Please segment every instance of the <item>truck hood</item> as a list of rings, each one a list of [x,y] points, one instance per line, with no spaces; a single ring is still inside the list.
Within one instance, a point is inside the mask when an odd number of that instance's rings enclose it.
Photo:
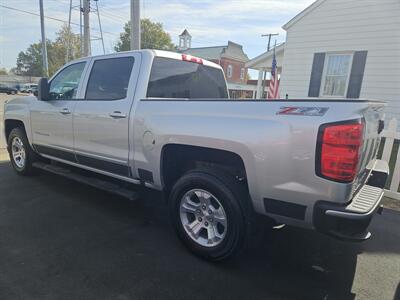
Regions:
[[[37,100],[36,97],[37,96],[21,96],[14,98],[5,102],[5,106],[9,105],[20,104],[24,104],[28,105],[34,101]]]

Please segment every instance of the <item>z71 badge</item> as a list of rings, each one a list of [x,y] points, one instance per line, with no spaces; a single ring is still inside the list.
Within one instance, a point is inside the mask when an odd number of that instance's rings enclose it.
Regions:
[[[281,107],[279,111],[275,114],[280,115],[293,115],[312,116],[324,116],[327,111],[330,108],[326,107]]]

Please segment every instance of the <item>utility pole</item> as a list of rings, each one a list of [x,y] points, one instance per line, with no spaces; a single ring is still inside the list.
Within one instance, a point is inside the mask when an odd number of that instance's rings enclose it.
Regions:
[[[48,70],[48,66],[47,49],[45,33],[44,19],[43,0],[39,0],[40,12],[41,31],[42,47],[42,52],[43,68],[46,77],[49,75]]]
[[[268,37],[268,41],[267,52],[270,51],[271,37],[273,36],[277,36],[280,34],[276,33],[270,33],[266,34],[262,34],[261,37]],[[264,71],[262,85],[262,96],[264,99],[265,87],[266,75],[266,71]]]
[[[82,15],[83,11],[82,4],[82,0],[80,0],[79,8],[80,24],[79,22],[80,28],[80,53],[82,58],[84,52],[83,49],[84,48],[83,43],[83,37],[82,22],[83,24],[82,19]]]
[[[84,51],[84,56],[90,56],[91,52],[90,37],[90,25],[89,21],[90,5],[90,0],[83,0],[83,14],[84,30],[84,34],[83,32],[84,37],[84,41],[83,45]]]
[[[91,56],[91,42],[95,40],[101,40],[102,44],[103,54],[105,54],[105,49],[99,9],[98,0],[92,0],[96,3],[93,9],[91,6],[91,0],[79,0],[79,5],[73,5],[73,0],[70,0],[70,6],[68,26],[68,30],[71,36],[73,34],[71,31],[71,15],[73,10],[79,10],[80,39],[81,56]],[[90,29],[89,14],[95,12],[97,15],[99,25],[100,37],[95,37],[90,34]],[[68,62],[71,52],[71,39],[69,38],[67,42],[67,50],[66,61]],[[82,27],[82,18],[84,22]],[[84,29],[84,32],[81,30]]]
[[[269,36],[268,37],[268,42],[267,51],[271,50],[270,49],[271,37],[273,36],[277,36],[280,34],[276,33],[269,33],[267,34],[263,34],[260,36],[265,37]]]
[[[130,46],[131,50],[139,50],[141,46],[141,40],[140,19],[140,0],[131,0],[131,42]]]
[[[71,40],[71,24],[72,6],[72,1],[74,0],[70,0],[69,18],[68,25],[67,45],[66,54],[66,63],[68,63],[69,59],[70,48]]]

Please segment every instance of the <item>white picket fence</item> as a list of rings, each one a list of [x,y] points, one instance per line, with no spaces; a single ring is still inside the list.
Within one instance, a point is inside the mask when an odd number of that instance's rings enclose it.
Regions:
[[[397,131],[397,119],[393,119],[389,121],[388,126],[384,126],[387,128],[382,132],[382,136],[385,137],[385,141],[382,156],[382,160],[389,162],[393,155],[395,158],[395,165],[394,170],[391,170],[392,176],[390,184],[389,189],[385,189],[385,196],[391,198],[395,199],[400,200],[400,192],[398,192],[399,187],[400,183],[400,146],[397,150],[397,154],[393,152],[393,148],[396,140],[400,141],[400,131]]]

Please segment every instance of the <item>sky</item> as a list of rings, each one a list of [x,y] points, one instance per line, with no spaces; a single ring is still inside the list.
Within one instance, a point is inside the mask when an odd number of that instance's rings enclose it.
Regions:
[[[164,29],[169,33],[174,43],[178,45],[178,35],[186,28],[192,36],[192,47],[204,47],[222,45],[226,45],[229,40],[243,45],[245,53],[252,58],[264,52],[267,46],[267,38],[260,36],[266,33],[278,33],[277,43],[283,42],[285,38],[285,32],[281,27],[297,14],[311,4],[315,0],[187,0],[141,0],[141,16],[163,24]],[[6,6],[39,14],[39,0],[0,0],[0,68],[4,67],[8,69],[15,67],[16,59],[19,52],[27,49],[31,43],[40,42],[40,17],[8,9],[3,6]],[[106,53],[114,52],[113,48],[116,43],[125,23],[130,19],[130,0],[98,0],[101,22],[104,38]],[[43,0],[45,15],[68,22],[69,0]],[[64,23],[49,19],[45,19],[46,33],[46,38],[54,39],[56,33]],[[96,15],[91,13],[91,31],[92,37],[99,35],[99,27]],[[92,41],[92,55],[102,54],[102,49],[100,41]],[[72,23],[79,23],[79,11],[74,11],[72,15]],[[72,25],[72,29],[75,33],[79,33],[79,26]],[[79,0],[73,0],[73,5],[79,5]],[[91,5],[95,5],[93,0]]]

